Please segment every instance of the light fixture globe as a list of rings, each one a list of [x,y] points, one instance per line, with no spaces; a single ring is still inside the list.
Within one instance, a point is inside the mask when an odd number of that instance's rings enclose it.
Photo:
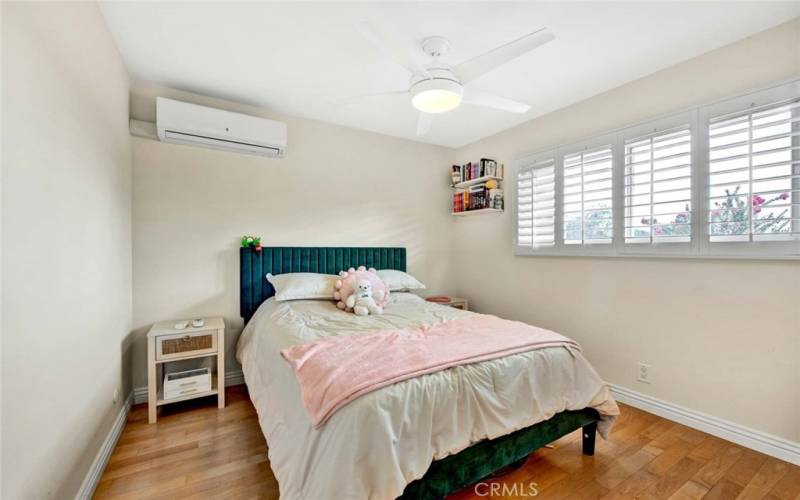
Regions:
[[[463,93],[463,86],[455,80],[444,78],[434,78],[421,80],[411,87],[410,91],[412,95],[412,105],[420,111],[427,113],[441,113],[453,110],[461,104]]]

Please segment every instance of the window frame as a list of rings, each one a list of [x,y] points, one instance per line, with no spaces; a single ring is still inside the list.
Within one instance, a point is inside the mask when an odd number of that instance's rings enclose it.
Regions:
[[[619,165],[620,173],[620,187],[618,192],[622,209],[622,230],[616,243],[620,256],[663,256],[682,257],[698,254],[700,231],[696,217],[697,208],[696,201],[699,194],[697,179],[698,151],[696,146],[698,138],[697,115],[696,111],[687,111],[673,114],[644,123],[622,129],[619,133],[620,148],[623,156]],[[625,233],[624,229],[625,217],[625,168],[624,157],[626,140],[649,136],[674,129],[683,125],[689,125],[691,141],[691,153],[690,157],[691,165],[691,225],[690,242],[673,242],[629,243],[625,242]]]
[[[787,241],[711,242],[708,231],[708,197],[709,119],[725,114],[745,111],[751,107],[757,107],[789,99],[800,97],[800,78],[761,90],[743,94],[707,105],[694,107],[665,115],[584,140],[520,157],[513,162],[513,254],[523,256],[628,257],[701,258],[770,260],[800,260],[800,239]],[[625,243],[625,140],[669,130],[681,125],[689,125],[691,132],[691,242],[676,242]],[[565,245],[563,237],[563,173],[564,157],[579,152],[597,148],[609,144],[612,151],[612,195],[613,241],[608,244],[600,243],[573,245]],[[555,178],[555,245],[543,247],[520,247],[517,240],[517,173],[535,160],[540,160],[554,158]]]
[[[591,139],[571,144],[557,149],[556,165],[556,205],[557,227],[555,248],[559,250],[559,255],[586,256],[613,256],[615,252],[615,242],[617,241],[619,225],[618,209],[619,205],[616,196],[616,182],[618,178],[617,160],[619,153],[616,134],[612,133],[595,137]],[[563,201],[564,193],[563,172],[565,156],[599,149],[604,146],[609,146],[612,154],[612,220],[613,224],[612,235],[612,241],[608,243],[596,243],[564,244],[564,238]]]
[[[703,149],[704,153],[702,178],[704,182],[702,194],[703,220],[704,228],[701,252],[706,255],[719,257],[740,258],[747,258],[800,259],[800,240],[788,241],[782,241],[712,242],[707,231],[708,223],[708,194],[707,190],[709,149],[708,145],[709,119],[730,113],[744,112],[749,108],[755,108],[785,100],[800,97],[800,80],[761,91],[730,98],[699,109],[699,119],[702,132]]]

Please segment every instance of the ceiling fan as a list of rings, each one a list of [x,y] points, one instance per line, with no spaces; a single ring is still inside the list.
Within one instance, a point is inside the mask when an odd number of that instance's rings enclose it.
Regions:
[[[452,67],[441,60],[450,47],[450,43],[446,38],[439,36],[426,37],[422,43],[422,50],[432,59],[428,65],[420,65],[415,59],[392,43],[368,23],[364,22],[358,27],[361,34],[378,48],[384,55],[411,73],[408,90],[376,94],[372,96],[408,95],[411,99],[411,104],[420,111],[417,127],[417,135],[425,135],[429,130],[435,114],[450,111],[465,103],[516,113],[524,113],[531,109],[529,105],[508,99],[465,86],[474,79],[554,39],[554,34],[547,28],[540,29]]]

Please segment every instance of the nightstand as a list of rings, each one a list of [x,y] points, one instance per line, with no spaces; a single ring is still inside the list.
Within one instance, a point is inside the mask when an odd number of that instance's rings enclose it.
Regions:
[[[468,300],[464,298],[456,297],[449,297],[450,300],[447,302],[441,302],[437,300],[432,302],[442,305],[451,307],[463,310],[468,311]]]
[[[177,329],[173,326],[180,321],[166,321],[157,323],[152,326],[147,335],[148,367],[148,419],[151,424],[156,422],[158,406],[217,394],[218,408],[224,408],[225,404],[224,322],[221,317],[215,318],[205,318],[203,327],[193,327],[189,320],[189,326],[184,329]],[[163,380],[166,364],[170,362],[209,357],[216,356],[217,373],[212,375],[211,390],[201,390],[187,386],[178,396],[166,399],[163,390]]]

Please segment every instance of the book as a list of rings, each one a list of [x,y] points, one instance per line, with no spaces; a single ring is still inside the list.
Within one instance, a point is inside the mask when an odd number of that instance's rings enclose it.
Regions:
[[[497,176],[497,162],[494,160],[486,158],[482,158],[480,161],[482,170],[482,176]]]
[[[482,183],[468,187],[468,191],[470,199],[469,208],[471,210],[483,208],[485,187]]]

